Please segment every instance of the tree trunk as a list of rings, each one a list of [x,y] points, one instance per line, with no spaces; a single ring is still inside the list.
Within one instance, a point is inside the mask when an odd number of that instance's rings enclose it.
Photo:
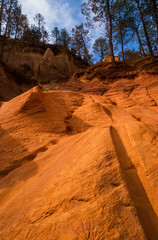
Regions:
[[[4,4],[4,0],[1,1],[1,5],[0,18],[0,34],[1,36],[2,28],[2,24],[3,10]]]
[[[81,37],[83,45],[85,52],[86,55],[89,63],[92,67],[93,66],[90,59],[86,45],[83,37],[81,33]]]
[[[157,36],[158,34],[158,15],[157,8],[157,4],[156,0],[152,0],[153,4],[153,9],[154,19],[156,24],[157,30]]]
[[[153,2],[153,10],[154,18],[156,25],[157,31],[156,44],[157,42],[156,47],[156,52],[158,49],[158,15],[157,6],[158,2],[157,4],[156,0],[151,1]],[[158,52],[157,53],[158,55]]]
[[[56,39],[56,46],[57,44],[57,38],[58,40],[57,32],[55,37]]]
[[[110,48],[111,58],[112,63],[115,63],[114,53],[113,49],[112,36],[112,19],[110,9],[109,0],[107,0],[107,10],[109,22],[109,44]]]
[[[103,45],[102,42],[100,47],[102,48],[100,48],[101,60],[102,61],[105,56],[104,57],[104,52],[103,48],[105,47]]]
[[[6,38],[8,28],[11,18],[11,13],[13,0],[10,0],[10,4],[9,9],[7,21],[5,32],[5,36]]]
[[[146,54],[145,54],[143,46],[140,38],[139,33],[137,28],[134,29],[138,38],[138,43],[139,41],[140,48],[142,52],[144,57],[146,57]]]
[[[88,54],[86,54],[90,65],[93,66],[90,59],[88,52],[86,53]]]
[[[5,42],[6,38],[5,40],[7,33],[8,27],[11,17],[11,13],[13,0],[10,0],[10,3],[8,16],[5,30],[4,37],[2,44],[1,52],[0,56],[0,60],[3,61],[3,56],[5,44]]]
[[[92,64],[89,56],[88,51],[86,47],[85,42],[84,43],[84,47],[87,58],[90,65],[92,66]]]
[[[14,40],[12,40],[11,46],[9,50],[8,55],[6,61],[6,65],[8,63],[10,55],[14,46],[16,39],[17,38],[18,30],[20,23],[20,14],[19,14],[16,26],[16,28]]]
[[[145,35],[148,47],[149,53],[149,55],[153,56],[153,52],[152,49],[151,44],[148,33],[147,34],[146,24],[145,24],[142,11],[139,5],[139,1],[137,0],[136,2],[138,7],[140,16],[142,23]]]
[[[122,56],[123,62],[125,60],[124,53],[124,49],[123,40],[122,31],[120,31],[121,43]]]

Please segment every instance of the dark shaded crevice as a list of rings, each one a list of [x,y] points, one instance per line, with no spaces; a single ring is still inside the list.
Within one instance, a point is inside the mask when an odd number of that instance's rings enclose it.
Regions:
[[[117,106],[117,103],[113,101],[109,98],[108,98],[110,101],[112,105]]]
[[[106,107],[101,104],[100,105],[103,109],[105,113],[109,116],[113,123],[113,121],[112,114],[110,110]],[[97,103],[94,99],[90,96],[92,100],[92,101]],[[110,101],[111,101],[111,100],[110,99]],[[114,103],[114,105],[115,105],[115,104]]]
[[[133,86],[131,86],[131,88],[127,90],[128,92],[128,97],[130,97],[130,96],[133,92],[133,91],[139,87],[141,85],[137,84]],[[124,91],[125,91],[125,90],[124,89]]]
[[[89,198],[86,199],[82,198],[78,198],[74,196],[75,197],[73,197],[68,201],[73,202],[77,201],[80,202],[88,202],[89,200]]]
[[[72,134],[72,130],[71,126],[66,126],[66,128],[65,133],[70,134]]]
[[[141,118],[140,117],[136,117],[136,116],[131,114],[132,117],[138,121],[141,122]]]
[[[96,102],[95,101],[91,95],[90,97],[92,100],[92,102]]]
[[[103,105],[103,109],[107,115],[111,118],[112,122],[113,122],[112,114],[110,110],[104,106]]]
[[[148,88],[145,88],[147,92],[147,94],[151,100],[151,101],[153,104],[153,106],[157,106],[157,103],[153,97],[152,98],[149,92]]]
[[[146,192],[140,179],[137,173],[137,171],[131,160],[119,135],[117,131],[114,127],[110,127],[110,131],[113,143],[114,144],[117,155],[119,162],[121,171],[124,179],[128,188],[130,196],[133,202],[136,209],[139,220],[143,228],[145,234],[148,240],[157,240],[158,238],[158,219],[156,214],[151,204]]]
[[[102,96],[110,89],[105,89],[101,91],[100,95]]]
[[[0,178],[2,178],[6,176],[12,171],[30,162],[34,160],[38,154],[44,152],[48,150],[49,149],[45,146],[43,146],[33,152],[31,153],[30,153],[21,159],[18,159],[15,163],[14,161],[14,165],[9,166],[7,169],[0,171]]]
[[[70,106],[67,110],[67,115],[64,120],[65,128],[66,129],[62,132],[68,135],[75,135],[75,134],[83,132],[87,130],[87,128],[91,127],[82,120],[74,115],[75,111],[81,107],[82,107],[84,102],[84,98],[82,95],[82,100],[79,104],[76,100],[76,102],[73,102],[73,108],[70,108]],[[90,95],[90,97],[92,100],[94,102],[93,98]]]
[[[65,117],[64,123],[65,123],[66,128],[64,132],[64,133],[68,134],[72,134],[73,129],[72,128],[70,121],[72,118],[74,111],[70,111],[69,115]]]
[[[90,125],[86,123],[81,119],[77,117],[74,115],[71,116],[73,117],[68,116],[70,117],[66,117],[64,123],[65,123],[65,127],[66,127],[64,131],[62,132],[68,135],[74,135],[79,133],[84,132],[90,127],[91,127]]]
[[[48,150],[48,147],[47,146],[43,146],[41,147],[33,152],[34,153],[31,153],[27,156],[22,159],[21,161],[22,165],[28,162],[33,160],[38,154],[44,152]]]

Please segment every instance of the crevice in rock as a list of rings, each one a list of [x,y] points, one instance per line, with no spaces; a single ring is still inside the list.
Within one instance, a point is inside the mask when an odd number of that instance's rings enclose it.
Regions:
[[[139,84],[135,84],[137,85],[131,86],[131,87],[128,91],[127,89],[128,93],[128,97],[130,97],[130,96],[137,87],[139,87]]]
[[[107,115],[111,118],[112,122],[113,122],[112,114],[110,110],[104,106],[103,105],[103,109]]]
[[[91,95],[90,97],[92,100],[92,102],[96,102],[95,101]]]
[[[82,198],[73,197],[70,199],[70,203],[72,201],[84,202],[88,202],[89,200],[89,198],[86,199]]]
[[[124,179],[128,188],[130,196],[133,202],[136,209],[139,220],[144,230],[146,236],[148,240],[157,240],[158,238],[158,219],[156,214],[151,204],[147,194],[141,181],[137,173],[137,171],[131,160],[123,143],[117,131],[114,127],[110,128],[111,135],[115,148],[120,166],[121,171]]]
[[[30,162],[34,160],[38,154],[44,152],[48,150],[48,147],[44,146],[40,147],[40,148],[36,150],[31,153],[30,153],[22,158],[17,160],[18,161],[15,161],[13,165],[9,166],[8,168],[2,171],[0,171],[0,178],[2,178],[6,176],[12,171]]]
[[[68,116],[66,116],[64,121],[66,128],[64,132],[64,133],[68,134],[72,134],[72,127],[70,123],[70,118],[71,120],[74,111],[71,111]]]
[[[151,101],[153,104],[153,106],[157,106],[157,102],[155,100],[150,94],[148,88],[146,86],[145,90],[146,89],[147,94],[151,100]]]
[[[131,115],[133,118],[140,122],[141,122],[141,118],[139,117],[134,116],[136,115]]]
[[[101,94],[99,95],[103,96],[109,89],[103,89],[105,90],[101,90]]]
[[[112,105],[117,106],[117,103],[113,101],[109,98],[108,98],[110,101]]]

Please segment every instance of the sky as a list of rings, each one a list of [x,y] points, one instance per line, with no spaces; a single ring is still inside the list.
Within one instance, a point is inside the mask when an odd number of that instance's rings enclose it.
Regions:
[[[81,4],[85,1],[83,0],[33,0],[19,0],[19,4],[22,5],[22,13],[27,15],[30,24],[35,24],[34,20],[33,19],[36,14],[39,13],[43,15],[45,20],[46,24],[45,26],[48,31],[51,31],[54,27],[58,27],[60,29],[66,27],[69,33],[70,32],[71,32],[72,27],[75,27],[75,25],[78,25],[85,21],[85,17],[81,14]]]
[[[88,1],[86,0],[19,0],[19,3],[22,7],[22,13],[27,15],[30,25],[36,23],[33,19],[37,13],[39,13],[43,15],[46,23],[45,26],[46,29],[50,34],[54,27],[58,27],[61,31],[61,29],[66,27],[67,30],[69,34],[70,34],[73,27],[82,23],[86,22],[85,16],[81,13],[81,5],[82,3]],[[104,29],[100,29],[100,31],[97,27],[96,29],[92,31],[92,37],[90,43],[90,51],[92,51],[92,46],[95,40],[96,39],[100,37],[105,37],[105,34]],[[50,43],[52,43],[52,39],[50,37]]]
[[[43,15],[45,20],[45,27],[46,29],[50,34],[54,27],[58,27],[61,31],[62,28],[66,28],[69,34],[71,35],[71,32],[72,28],[76,26],[86,22],[86,18],[85,17],[81,12],[81,5],[82,3],[88,1],[86,0],[20,0],[18,1],[22,8],[22,13],[26,15],[28,17],[30,25],[32,24],[36,24],[33,18],[34,18],[37,13],[39,13]],[[98,30],[93,29],[95,30],[90,30],[90,33],[91,39],[89,43],[89,51],[92,52],[93,48],[94,40],[102,36],[102,30],[101,32],[97,29]],[[49,43],[53,43],[54,42],[52,38],[50,37],[49,39]]]

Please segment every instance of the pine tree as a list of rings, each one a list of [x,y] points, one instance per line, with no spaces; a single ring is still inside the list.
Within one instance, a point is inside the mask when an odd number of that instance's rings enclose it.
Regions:
[[[78,26],[76,26],[76,27],[72,29],[72,46],[75,50],[78,56],[85,60],[86,58],[91,66],[92,66],[91,60],[90,59],[90,55],[88,49],[87,44],[89,40],[89,35],[88,37],[89,31],[84,29],[83,24],[82,24]]]
[[[21,6],[19,6],[15,8],[14,13],[13,20],[14,18],[14,30],[13,32],[14,36],[14,40],[12,40],[12,42],[8,52],[8,55],[6,59],[6,64],[8,63],[11,52],[14,46],[15,42],[16,39],[20,39],[24,32],[25,31],[29,28],[29,24],[28,21],[27,16],[22,14],[21,10]]]
[[[142,24],[145,36],[146,39],[149,52],[149,55],[153,56],[153,52],[150,39],[148,33],[147,28],[144,17],[143,8],[141,5],[142,2],[139,0],[135,0],[136,5],[139,12],[140,17]]]
[[[128,61],[138,59],[141,57],[140,54],[140,52],[138,51],[133,50],[135,49],[129,50],[130,49],[125,49],[125,57],[126,61]]]
[[[69,48],[71,40],[71,39],[66,29],[66,28],[62,29],[61,30],[59,40],[60,40],[60,44],[68,48]]]
[[[60,29],[59,31],[58,27],[53,27],[55,28],[51,31],[51,35],[53,39],[54,41],[55,39],[54,43],[55,41],[55,44],[59,44],[60,38]]]
[[[47,30],[46,30],[44,26],[42,26],[41,29],[41,39],[42,43],[48,44],[47,43],[49,42],[49,34]]]
[[[109,48],[107,40],[105,38],[99,37],[101,38],[96,39],[94,45],[93,44],[93,49],[94,53],[98,55],[100,57],[100,61],[102,61],[105,56],[105,54],[109,53]]]
[[[41,37],[37,40],[37,42],[41,42],[39,41],[43,38],[42,33],[44,33],[45,30],[44,25],[45,25],[44,18],[42,15],[42,14],[39,13],[35,15],[34,20],[37,24],[38,32],[41,33],[37,36]]]
[[[1,0],[0,3],[0,36],[2,33],[2,28],[4,17],[4,10],[6,6],[6,1],[5,0]]]
[[[27,16],[22,14],[21,6],[17,6],[14,10],[13,15],[13,22],[14,20],[13,31],[14,36],[15,40],[16,38],[20,39],[23,33],[27,28],[28,30],[29,24],[27,17]]]
[[[150,0],[149,4],[150,3],[152,7],[152,15],[156,25],[157,31],[157,39],[158,37],[158,1],[154,0]]]
[[[0,56],[0,60],[2,61],[3,59],[3,55],[5,43],[5,39],[6,37],[10,37],[13,34],[14,30],[15,23],[14,22],[14,12],[15,10],[18,6],[18,1],[16,0],[10,0],[1,2],[1,7],[3,6],[2,10],[1,8],[0,21],[0,30],[2,34],[2,25],[4,29],[3,33],[4,37],[2,44]]]
[[[98,22],[101,24],[105,24],[106,28],[107,35],[109,42],[109,46],[111,55],[111,59],[114,64],[115,60],[114,58],[113,41],[113,31],[112,14],[113,16],[112,9],[112,0],[92,0],[88,0],[88,1],[82,4],[82,12],[86,17],[88,26],[92,26],[92,21],[97,22]]]
[[[150,39],[150,41],[152,48],[153,52],[158,52],[158,1],[154,0],[146,0],[142,1],[142,4],[144,15],[147,31]]]
[[[38,44],[42,36],[41,32],[39,32],[39,28],[37,26],[33,25],[30,26],[32,27],[25,30],[27,31],[24,31],[23,36],[22,35],[21,40],[32,42],[37,42]]]
[[[45,24],[44,19],[44,17],[39,13],[35,15],[34,20],[37,24],[37,26],[40,33],[41,31],[41,29],[44,24]]]
[[[121,44],[122,59],[123,61],[125,60],[124,51],[124,46],[126,42],[127,44],[127,38],[126,17],[125,18],[126,10],[126,0],[116,0],[113,4],[112,6],[113,10],[113,22],[114,38],[116,42],[117,46],[119,44]]]

